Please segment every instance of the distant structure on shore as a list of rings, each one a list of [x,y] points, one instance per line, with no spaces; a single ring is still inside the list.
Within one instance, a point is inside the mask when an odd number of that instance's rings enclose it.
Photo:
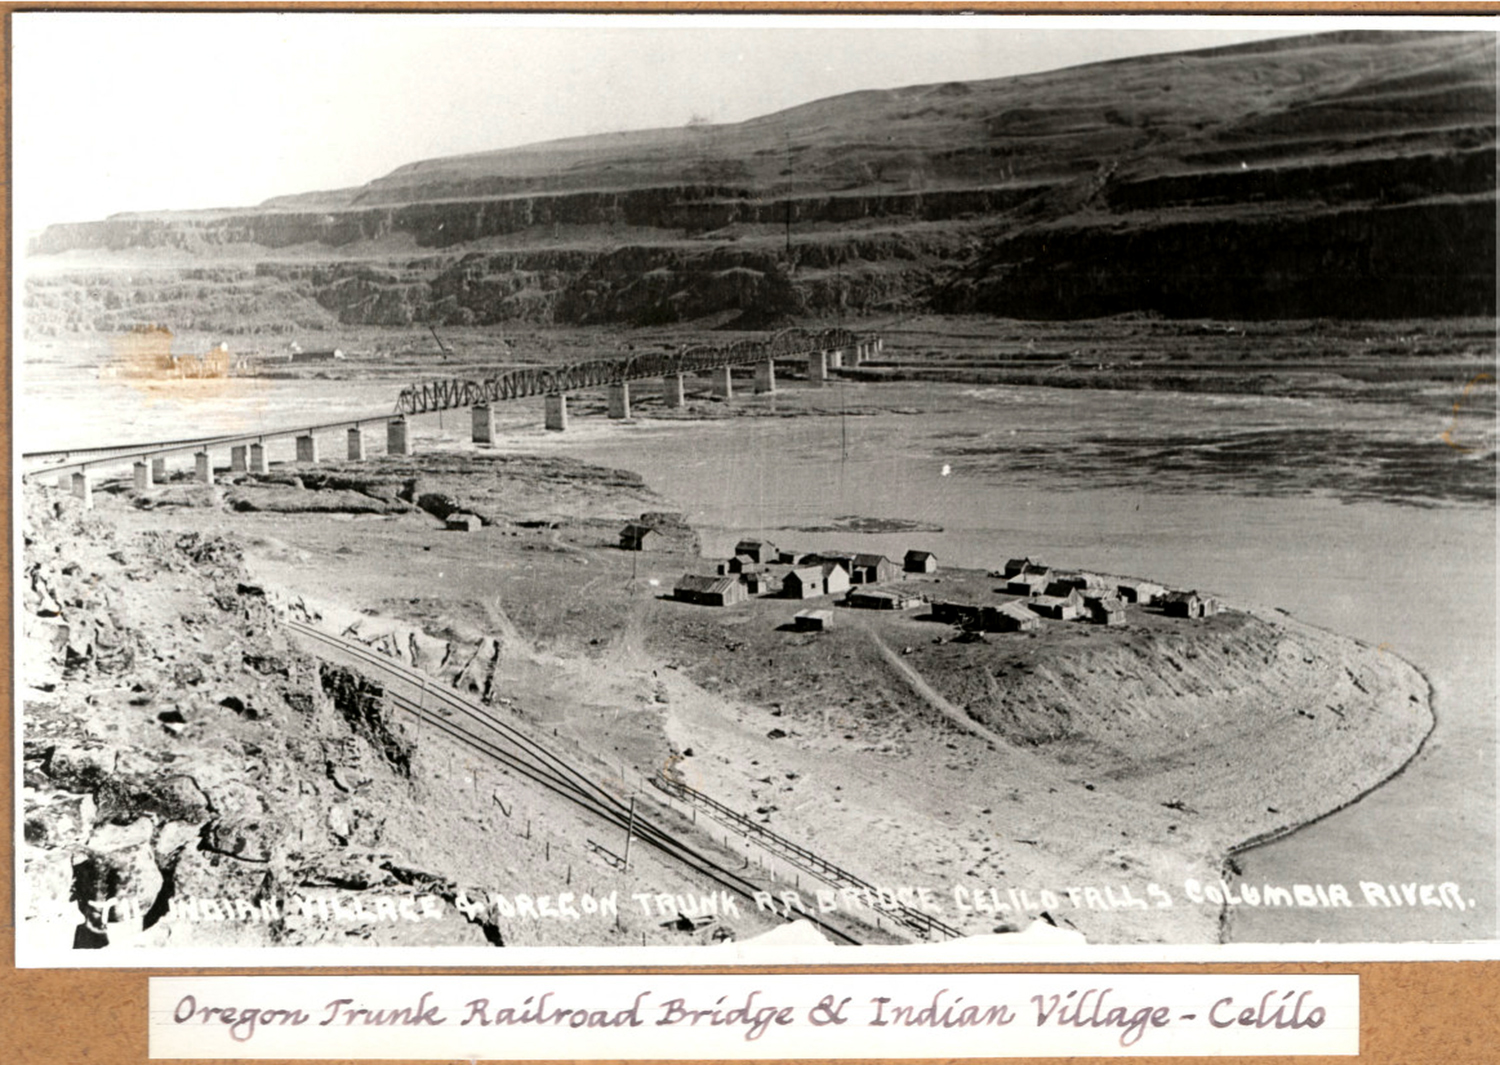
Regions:
[[[127,332],[112,338],[115,357],[100,370],[100,377],[174,379],[227,377],[231,369],[231,357],[227,343],[222,342],[205,353],[175,354],[171,351],[174,335],[171,330],[163,326],[153,324],[136,326]]]

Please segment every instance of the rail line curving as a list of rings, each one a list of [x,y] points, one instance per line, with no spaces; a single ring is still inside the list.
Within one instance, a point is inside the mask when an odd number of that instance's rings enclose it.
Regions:
[[[421,725],[433,728],[568,800],[616,828],[633,832],[634,839],[653,848],[751,903],[763,886],[734,872],[637,811],[633,812],[621,796],[501,719],[488,708],[441,686],[434,686],[430,678],[356,642],[337,637],[292,618],[284,622],[293,632],[324,644],[385,675],[422,687],[425,693],[460,718],[455,719],[399,693],[387,690],[386,695],[399,710],[419,714]],[[857,944],[861,941],[838,924],[812,913],[801,916],[841,943]]]

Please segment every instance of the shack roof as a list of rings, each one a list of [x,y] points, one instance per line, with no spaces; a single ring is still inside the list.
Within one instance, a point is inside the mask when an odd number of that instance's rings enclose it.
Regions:
[[[858,553],[853,556],[853,560],[856,565],[863,566],[873,566],[883,562],[890,564],[891,560],[884,555],[872,553]]]
[[[922,550],[912,549],[905,553],[905,559],[911,561],[925,561],[935,557],[933,552]]]
[[[620,535],[636,538],[643,538],[646,534],[657,533],[657,530],[652,526],[636,522],[632,522],[625,525]]]
[[[1045,595],[1037,597],[1031,600],[1032,604],[1044,606],[1077,605],[1082,601],[1075,590],[1068,595],[1064,596]]]
[[[714,594],[720,594],[729,592],[740,582],[737,576],[714,576],[691,574],[686,574],[676,583],[676,590]]]
[[[821,566],[794,567],[785,575],[784,580],[794,580],[804,583],[821,583],[825,573]]]

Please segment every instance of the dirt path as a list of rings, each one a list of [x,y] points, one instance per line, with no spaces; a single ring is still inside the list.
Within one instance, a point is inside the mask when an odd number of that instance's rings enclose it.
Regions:
[[[974,721],[964,711],[947,700],[933,688],[922,676],[887,645],[873,629],[856,620],[856,624],[870,639],[890,665],[899,672],[911,688],[935,709],[946,716],[962,729],[986,740],[1000,750],[1010,746],[1000,736]]]

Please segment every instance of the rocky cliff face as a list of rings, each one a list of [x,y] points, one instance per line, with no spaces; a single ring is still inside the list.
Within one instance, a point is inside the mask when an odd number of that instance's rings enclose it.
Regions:
[[[266,590],[247,581],[235,543],[194,533],[122,537],[103,522],[32,489],[26,499],[28,563],[21,590],[25,717],[22,857],[27,891],[21,910],[24,940],[31,949],[101,949],[134,946],[260,946],[349,942],[349,937],[390,943],[425,937],[458,946],[500,942],[492,929],[467,921],[450,909],[459,885],[398,855],[392,827],[423,820],[411,771],[412,741],[388,713],[378,689],[354,672],[315,663],[290,645],[275,623]]]
[[[219,213],[133,215],[47,228],[30,247],[32,262],[103,255],[109,271],[59,281],[56,269],[39,269],[27,288],[28,328],[42,333],[159,321],[221,331],[296,325],[526,322],[655,324],[737,313],[744,329],[793,316],[917,309],[980,311],[1024,317],[1085,317],[1138,309],[1176,316],[1230,317],[1488,315],[1495,313],[1495,52],[1488,34],[1336,34],[1104,64],[1021,78],[851,94],[732,126],[613,135],[413,164],[360,188]],[[181,291],[197,255],[242,263],[223,287]],[[430,252],[419,258],[380,252],[394,243]],[[140,256],[169,264],[142,275]]]

